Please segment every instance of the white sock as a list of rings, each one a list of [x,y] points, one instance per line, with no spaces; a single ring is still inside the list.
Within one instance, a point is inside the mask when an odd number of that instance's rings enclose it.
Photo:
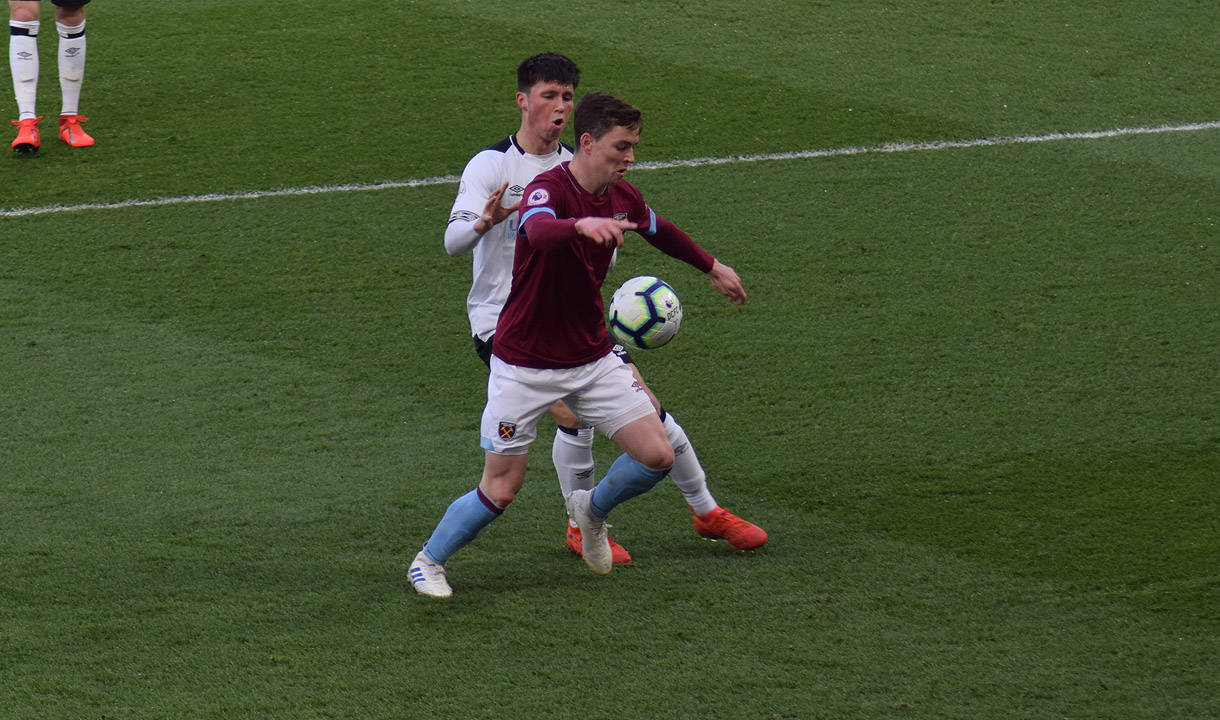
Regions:
[[[596,483],[592,450],[594,435],[593,428],[581,428],[574,436],[558,428],[552,447],[552,458],[558,477],[562,495],[566,499],[574,489],[592,489]]]
[[[663,424],[675,454],[675,463],[669,475],[697,515],[704,515],[717,508],[717,503],[708,488],[705,474],[693,448],[683,429],[667,411]]]
[[[82,19],[78,25],[70,26],[57,21],[56,25],[60,39],[59,44],[58,64],[62,96],[62,106],[61,115],[78,114],[80,97],[86,58],[85,20]]]
[[[14,88],[20,119],[27,119],[35,117],[35,102],[39,69],[39,63],[36,40],[39,28],[39,21],[20,21],[10,20],[10,29],[24,30],[29,34],[10,35],[9,59]]]

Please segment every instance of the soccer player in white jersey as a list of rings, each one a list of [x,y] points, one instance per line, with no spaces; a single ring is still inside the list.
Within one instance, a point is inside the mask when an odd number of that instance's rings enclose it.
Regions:
[[[529,445],[535,437],[537,420],[563,397],[578,417],[608,436],[625,451],[594,489],[573,488],[564,503],[581,531],[581,554],[595,573],[608,574],[614,561],[604,519],[613,507],[649,489],[673,470],[677,450],[652,398],[627,364],[614,356],[605,326],[600,287],[625,230],[640,227],[653,246],[706,272],[716,290],[740,304],[746,297],[736,273],[712,258],[672,224],[656,217],[629,182],[611,192],[633,157],[641,124],[638,110],[607,94],[595,94],[576,111],[579,148],[570,164],[565,162],[525,186],[532,214],[552,215],[531,219],[534,235],[527,240],[521,227],[515,242],[511,286],[496,323],[487,406],[480,426],[486,465],[478,487],[454,501],[410,566],[409,575],[418,593],[443,598],[452,594],[443,564],[505,510],[523,484]],[[477,220],[465,219],[486,231],[515,213],[520,204],[496,208],[509,181],[491,184]],[[575,201],[558,207],[558,212],[589,212],[589,216],[555,221],[556,211],[545,205],[552,189],[556,200],[579,177],[586,196],[614,201],[580,208]],[[562,107],[547,115],[554,144],[567,117]],[[518,94],[523,113],[522,134],[538,119]],[[455,210],[455,221],[471,208]],[[683,435],[682,449],[693,456]],[[618,139],[624,132],[630,137],[626,145]],[[525,146],[519,135],[511,147]],[[536,186],[547,177],[550,185]]]
[[[10,0],[10,29],[9,60],[19,118],[11,123],[19,129],[12,146],[15,153],[36,153],[40,146],[39,122],[43,119],[36,114],[35,105],[39,68],[37,42],[40,26],[40,3],[36,0]],[[80,126],[89,119],[79,114],[79,102],[86,58],[85,5],[91,0],[52,0],[55,7],[56,28],[59,36],[58,57],[62,104],[59,120],[59,138],[71,147],[89,147],[95,142]]]
[[[515,99],[523,114],[518,132],[475,155],[465,168],[445,233],[445,248],[451,256],[473,251],[473,283],[466,302],[476,351],[484,362],[490,364],[496,323],[510,288],[520,199],[524,186],[539,174],[572,157],[572,149],[560,142],[560,135],[570,118],[574,94],[579,82],[579,70],[572,60],[558,53],[545,53],[525,59],[517,68],[518,91]],[[765,531],[721,508],[708,489],[706,475],[681,425],[664,409],[646,384],[625,348],[616,344],[613,351],[629,366],[660,414],[678,457],[671,476],[691,508],[697,532],[712,539],[725,539],[743,551],[759,547],[768,540]],[[565,404],[559,401],[549,411],[558,425],[551,453],[564,499],[574,490],[594,486],[593,429],[583,425]],[[575,554],[582,554],[580,530],[569,517],[565,542]],[[615,563],[631,562],[631,555],[612,538],[610,542]]]

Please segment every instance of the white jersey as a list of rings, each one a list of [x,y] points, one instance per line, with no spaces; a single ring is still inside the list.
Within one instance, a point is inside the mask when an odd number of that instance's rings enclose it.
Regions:
[[[516,236],[519,214],[515,212],[482,236],[476,235],[474,228],[491,194],[507,182],[508,187],[500,203],[507,207],[519,202],[526,185],[537,175],[573,157],[571,148],[563,144],[554,152],[544,155],[533,155],[522,150],[513,135],[475,155],[464,169],[444,237],[445,249],[451,256],[473,251],[472,285],[466,302],[473,336],[485,341],[494,334],[500,311],[507,299],[511,285]]]

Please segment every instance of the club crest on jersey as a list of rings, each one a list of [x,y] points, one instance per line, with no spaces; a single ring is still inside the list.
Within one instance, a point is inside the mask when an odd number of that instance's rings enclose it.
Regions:
[[[628,213],[624,212],[614,213],[613,220],[624,221],[628,219]]]
[[[517,425],[511,422],[501,421],[499,424],[499,435],[501,440],[510,440],[514,437]]]
[[[549,193],[546,189],[539,188],[531,193],[528,199],[528,205],[538,205],[543,204],[549,201]]]

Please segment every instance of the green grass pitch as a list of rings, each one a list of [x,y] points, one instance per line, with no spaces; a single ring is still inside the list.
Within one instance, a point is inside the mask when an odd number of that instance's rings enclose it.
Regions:
[[[432,2],[370,3],[102,0],[89,5],[89,57],[81,106],[98,146],[74,152],[46,133],[39,157],[0,157],[0,718],[94,719],[709,718],[1220,718],[1220,489],[1220,151],[1219,10],[1215,3],[858,2]],[[464,310],[470,261],[446,256],[440,242],[459,171],[472,153],[516,129],[513,68],[525,55],[566,51],[583,67],[582,89],[616,91],[646,112],[639,160],[671,165],[630,171],[652,205],[741,273],[751,299],[731,307],[693,270],[631,241],[607,284],[655,273],[678,289],[687,315],[673,343],[636,360],[697,447],[719,502],[769,530],[771,543],[748,555],[698,537],[672,482],[616,510],[614,532],[637,562],[599,578],[566,551],[545,423],[524,490],[507,513],[449,563],[456,596],[444,603],[416,596],[404,568],[452,499],[478,481],[485,370],[472,352]],[[935,149],[929,143],[1202,124],[1203,128]],[[41,115],[58,113],[51,3],[43,3]],[[847,154],[675,167],[678,161],[846,148]],[[289,190],[287,195],[240,199],[231,194]],[[616,454],[599,439],[599,469]],[[17,117],[8,89],[0,108]]]

